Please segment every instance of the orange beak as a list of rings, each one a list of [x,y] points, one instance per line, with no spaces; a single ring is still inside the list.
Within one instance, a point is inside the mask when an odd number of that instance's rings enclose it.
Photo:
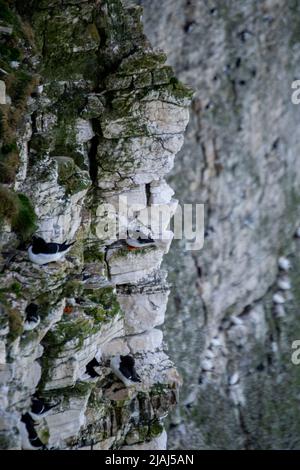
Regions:
[[[66,306],[64,309],[64,313],[68,314],[72,313],[73,309],[73,307],[71,306]]]
[[[133,247],[128,245],[127,246],[128,251],[133,251],[139,249],[137,247]]]

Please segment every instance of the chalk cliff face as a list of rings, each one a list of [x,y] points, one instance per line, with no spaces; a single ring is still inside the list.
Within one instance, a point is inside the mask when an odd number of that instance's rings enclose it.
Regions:
[[[94,1],[88,0],[10,2],[0,1],[0,80],[1,85],[0,128],[1,203],[0,218],[1,268],[0,371],[0,448],[21,449],[20,419],[30,408],[32,396],[36,394],[50,404],[58,404],[49,415],[38,422],[36,430],[46,447],[55,449],[165,448],[166,442],[163,420],[176,402],[180,378],[164,349],[162,330],[157,327],[163,324],[169,291],[165,272],[160,269],[163,256],[168,250],[173,234],[165,229],[163,234],[156,225],[147,226],[149,206],[168,206],[170,217],[178,204],[164,178],[173,167],[174,157],[183,144],[183,134],[188,121],[188,110],[191,94],[175,77],[163,52],[154,52],[143,33],[140,7],[124,8],[119,0]],[[64,261],[41,266],[29,262],[26,248],[34,232],[46,240],[58,242],[77,240]],[[114,240],[110,229],[117,221],[121,231],[128,224],[164,241],[157,246],[128,251],[125,242]],[[127,389],[112,373],[108,362],[113,355],[131,353],[143,382]],[[37,305],[41,323],[32,331],[24,331],[25,309],[31,302]],[[95,357],[101,362],[97,381],[82,380],[86,365]],[[130,211],[121,217],[117,214],[119,196],[126,196]]]
[[[144,7],[145,30],[153,45],[161,47],[167,52],[169,64],[175,67],[177,76],[195,89],[191,115],[184,146],[179,155],[169,181],[181,203],[205,203],[206,237],[202,252],[186,252],[184,243],[173,245],[166,261],[174,287],[169,302],[166,330],[171,355],[184,377],[181,408],[171,420],[170,445],[181,448],[269,449],[300,448],[299,433],[299,368],[291,363],[292,342],[299,339],[299,241],[293,237],[300,221],[299,107],[291,103],[291,83],[300,76],[299,2],[274,0],[253,1],[173,0],[141,0],[136,2]],[[277,264],[281,256],[288,257],[291,267],[287,273]]]

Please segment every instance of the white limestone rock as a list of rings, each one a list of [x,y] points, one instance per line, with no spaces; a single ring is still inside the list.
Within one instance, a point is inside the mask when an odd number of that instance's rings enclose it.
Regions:
[[[162,331],[158,329],[154,328],[148,332],[127,337],[127,343],[130,350],[132,354],[151,351],[156,351],[162,347],[163,335]]]
[[[45,418],[48,426],[50,435],[49,436],[48,447],[56,447],[63,446],[63,440],[76,435],[85,422],[85,412],[89,396],[91,390],[88,390],[84,396],[80,397],[71,397],[69,400],[67,405],[63,405],[62,409],[50,415]]]
[[[163,138],[143,136],[139,137],[133,137],[126,139],[118,139],[101,143],[98,148],[98,158],[101,163],[101,167],[98,172],[98,187],[106,190],[127,189],[134,185],[140,185],[150,183],[155,180],[159,180],[169,173],[173,167],[175,154],[181,149],[183,142],[183,136],[179,134],[163,136]],[[117,166],[118,170],[117,172],[111,170]]]
[[[105,138],[110,139],[129,137],[133,135],[162,135],[183,133],[188,122],[189,117],[189,113],[188,109],[173,103],[156,100],[155,98],[150,100],[150,96],[141,100],[134,102],[133,106],[125,116],[121,116],[114,119],[111,115],[104,116],[101,122],[101,127]],[[133,134],[132,130],[133,125],[135,129]]]
[[[164,292],[159,292],[140,294],[138,293],[130,295],[118,295],[118,300],[125,315],[124,320],[125,334],[136,334],[151,330],[153,327],[163,324],[169,293],[169,291],[162,291]]]
[[[78,144],[86,143],[94,137],[94,133],[91,122],[90,121],[79,118],[78,118],[75,125],[76,127],[76,140]]]
[[[126,355],[130,353],[130,351],[127,345],[126,340],[125,338],[116,338],[106,343],[102,348],[102,355],[104,360],[105,360],[113,356],[120,355]]]
[[[163,237],[169,226],[171,218],[173,217],[176,211],[178,204],[178,200],[172,199],[169,203],[165,204],[153,204],[145,209],[141,210],[137,218],[138,221],[145,226],[151,226],[151,230],[154,239],[161,237]]]
[[[163,178],[162,180],[158,181],[153,181],[150,185],[150,204],[167,204],[171,201],[173,194],[174,196],[174,191],[167,183]]]
[[[116,285],[130,283],[135,284],[147,277],[153,272],[159,268],[161,264],[164,252],[160,249],[154,247],[146,248],[148,247],[135,251],[127,251],[126,246],[123,250],[117,250],[109,249],[107,253],[107,262],[109,267],[109,271],[111,279]]]

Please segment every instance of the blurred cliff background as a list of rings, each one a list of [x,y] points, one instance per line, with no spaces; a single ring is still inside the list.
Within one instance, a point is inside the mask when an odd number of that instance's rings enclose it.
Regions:
[[[300,162],[299,107],[291,102],[291,83],[300,77],[300,3],[296,0],[231,1],[197,0],[141,0],[135,2],[144,7],[144,22],[146,33],[154,46],[164,50],[179,79],[192,86],[195,91],[184,147],[178,157],[169,181],[181,203],[205,203],[205,246],[201,252],[185,251],[185,242],[174,242],[167,260],[169,279],[173,284],[165,329],[170,354],[184,378],[180,406],[169,422],[169,448],[189,449],[300,449],[299,389],[300,367],[291,363],[292,342],[300,338],[299,241],[295,235],[300,223]]]

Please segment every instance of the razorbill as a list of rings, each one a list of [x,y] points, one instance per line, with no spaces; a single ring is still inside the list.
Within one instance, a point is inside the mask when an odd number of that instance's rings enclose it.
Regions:
[[[32,240],[32,244],[28,247],[28,255],[30,260],[34,263],[39,265],[43,265],[51,262],[55,262],[63,259],[66,254],[75,242],[75,241],[69,244],[66,243],[66,241],[61,244],[59,243],[48,243],[42,237],[33,236]]]
[[[135,369],[135,362],[134,358],[129,355],[124,356],[120,355],[121,356],[115,356],[111,358],[110,362],[110,366],[115,375],[127,386],[132,386],[134,383],[141,382],[141,380]]]
[[[33,419],[35,420],[39,420],[49,415],[50,411],[57,406],[58,406],[58,402],[54,405],[47,405],[43,400],[36,397],[32,398],[31,410],[28,412]]]
[[[95,371],[95,367],[99,367],[100,365],[100,364],[96,358],[96,357],[90,361],[86,366],[85,374],[83,375],[82,380],[88,380],[92,379],[96,380],[99,376],[100,378],[100,374]]]
[[[35,303],[32,303],[28,304],[25,310],[26,316],[24,324],[24,331],[30,331],[34,329],[39,325],[40,321],[40,317],[38,313],[38,307]]]
[[[143,248],[147,246],[153,246],[156,244],[154,239],[151,238],[149,234],[147,238],[144,236],[139,235],[141,234],[140,230],[136,230],[136,232],[135,232],[137,236],[133,238],[129,236],[129,232],[126,241],[129,250],[141,248]]]
[[[46,449],[46,447],[39,438],[37,433],[34,427],[35,426],[34,421],[30,415],[27,413],[21,416],[20,431],[22,442],[22,450],[33,450]]]

